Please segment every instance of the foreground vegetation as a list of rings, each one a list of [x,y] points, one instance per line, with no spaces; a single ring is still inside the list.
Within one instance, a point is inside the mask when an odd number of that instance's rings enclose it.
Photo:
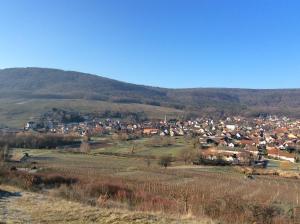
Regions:
[[[293,223],[293,210],[298,204],[300,181],[296,179],[290,179],[274,176],[255,176],[254,179],[245,178],[245,175],[231,167],[195,166],[190,165],[191,161],[185,152],[194,151],[194,144],[193,139],[177,138],[159,140],[157,137],[126,141],[112,137],[96,139],[102,143],[85,154],[77,150],[53,149],[13,149],[13,155],[26,153],[30,155],[28,161],[21,163],[7,163],[0,175],[0,182],[20,187],[27,190],[49,192],[51,196],[78,202],[88,205],[108,209],[119,209],[125,211],[159,212],[169,216],[188,216],[194,219],[212,219],[217,222],[226,223]],[[163,158],[171,159],[166,167],[162,163]],[[15,165],[19,170],[12,169]]]
[[[0,209],[5,206],[6,210],[2,213],[0,211],[0,221],[7,223],[71,223],[75,224],[82,223],[119,223],[123,224],[140,223],[156,223],[160,224],[171,223],[182,223],[213,224],[213,222],[209,220],[193,220],[189,217],[175,218],[168,217],[157,213],[151,213],[133,212],[120,209],[108,209],[91,206],[75,202],[71,202],[51,195],[42,195],[37,193],[25,191],[19,188],[5,185],[0,185],[0,189],[8,196],[4,197],[0,197]]]

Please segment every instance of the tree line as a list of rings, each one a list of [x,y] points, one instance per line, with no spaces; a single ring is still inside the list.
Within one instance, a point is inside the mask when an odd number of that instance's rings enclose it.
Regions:
[[[18,133],[16,134],[1,134],[0,137],[0,146],[1,148],[5,147],[18,148],[41,149],[48,149],[55,148],[59,146],[71,144],[77,144],[81,142],[76,136],[69,135],[51,134],[46,134],[24,133]]]

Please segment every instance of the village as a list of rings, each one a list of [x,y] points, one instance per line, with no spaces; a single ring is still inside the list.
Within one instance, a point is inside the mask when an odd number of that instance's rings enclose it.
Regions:
[[[132,120],[131,121],[112,118],[100,118],[93,116],[85,116],[74,114],[68,114],[69,120],[58,119],[48,115],[42,122],[29,121],[24,127],[23,132],[53,133],[65,135],[86,136],[101,136],[115,134],[122,134],[127,136],[127,140],[144,137],[157,136],[166,137],[187,136],[191,136],[197,139],[198,146],[201,157],[201,163],[205,163],[214,165],[216,160],[223,161],[222,165],[231,164],[257,165],[265,168],[268,164],[268,159],[281,160],[293,163],[299,162],[300,144],[300,120],[292,119],[286,117],[282,117],[266,115],[255,118],[248,118],[236,116],[216,120],[205,117],[187,120],[173,119],[168,119],[166,115],[162,120],[151,120],[145,119],[139,122]],[[200,161],[194,161],[195,165]]]
[[[208,215],[215,211],[215,201],[219,198],[232,198],[237,204],[231,201],[226,202],[230,212],[235,212],[240,205],[248,205],[237,212],[244,215],[246,209],[256,217],[257,211],[252,205],[260,206],[260,199],[265,203],[274,200],[271,206],[275,206],[285,220],[292,220],[291,214],[297,214],[293,209],[298,206],[299,194],[300,120],[286,117],[265,114],[255,117],[231,116],[220,118],[206,116],[186,119],[164,116],[160,119],[149,119],[142,113],[114,113],[110,112],[82,114],[77,112],[53,109],[39,117],[28,121],[22,129],[1,129],[3,152],[4,158],[2,163],[6,170],[0,177],[3,182],[39,191],[48,189],[68,199],[105,207],[117,202],[123,205],[147,203],[151,211],[158,211],[164,206],[163,201],[157,200],[158,196],[164,199],[172,200],[179,207],[174,210],[186,212],[190,209],[196,214],[203,210],[197,206],[201,203]],[[124,186],[130,192],[137,192],[133,198],[127,192],[119,199]],[[171,212],[175,208],[169,203],[165,208]],[[95,180],[106,180],[110,181],[93,184]],[[141,189],[146,196],[140,199]],[[285,207],[293,213],[285,212]],[[233,189],[228,192],[223,189]],[[266,185],[269,189],[266,194]],[[121,189],[115,192],[114,188]],[[99,188],[104,190],[99,193]],[[136,202],[134,197],[139,197]],[[276,204],[278,200],[282,204]]]

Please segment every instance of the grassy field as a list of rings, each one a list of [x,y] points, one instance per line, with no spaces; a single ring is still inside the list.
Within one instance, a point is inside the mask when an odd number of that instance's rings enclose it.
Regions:
[[[0,185],[0,189],[8,196],[1,196],[1,190],[0,193],[0,221],[6,223],[64,223],[81,224],[88,223],[107,223],[114,224],[112,223],[129,224],[134,223],[138,224],[145,223],[171,224],[182,223],[187,223],[214,224],[209,219],[205,220],[194,220],[189,217],[182,217],[172,218],[156,213],[149,213],[133,212],[116,209],[109,209],[99,208],[92,206],[84,205],[79,203],[67,201],[63,199],[47,195],[44,195],[26,191],[19,188],[4,185]]]
[[[187,148],[192,147],[192,141],[181,137],[172,140],[172,144],[168,146],[153,146],[153,138],[147,138],[131,141],[112,141],[110,137],[100,139],[105,143],[103,147],[94,149],[88,154],[66,152],[62,150],[24,149],[14,149],[15,154],[29,153],[31,161],[35,161],[40,175],[47,175],[52,174],[75,177],[81,180],[80,185],[70,188],[57,189],[59,195],[63,194],[68,200],[78,200],[87,204],[81,199],[86,197],[83,188],[96,188],[98,181],[103,188],[103,183],[107,183],[127,189],[137,197],[133,203],[132,199],[120,200],[116,196],[109,202],[126,211],[160,212],[170,217],[187,216],[193,217],[192,220],[199,219],[207,220],[211,219],[221,223],[291,223],[293,208],[299,205],[300,181],[296,179],[286,178],[275,176],[256,176],[252,179],[245,178],[244,174],[231,167],[195,166],[184,163],[180,158],[181,152]],[[161,155],[171,155],[175,161],[166,169],[157,164]],[[280,161],[271,161],[271,169],[280,167]],[[79,196],[71,197],[68,192],[80,191]],[[30,163],[22,163],[17,166],[32,167]],[[96,200],[99,195],[95,198],[89,194],[89,200]],[[134,153],[132,153],[132,146],[135,146]],[[294,165],[291,169],[297,169]]]
[[[170,145],[166,144],[169,143],[164,140],[167,138],[154,137],[150,138],[144,138],[136,140],[128,141],[118,141],[114,143],[108,147],[95,150],[94,153],[111,153],[128,154],[132,154],[132,149],[134,149],[134,156],[150,156],[159,157],[165,155],[169,155],[174,157],[178,157],[181,151],[189,147],[191,148],[193,146],[189,140],[186,140],[182,137],[170,138]],[[154,143],[158,141],[162,141],[162,145],[157,147]]]
[[[100,101],[92,100],[94,101],[81,99],[80,100],[68,99],[57,99],[53,100],[49,99],[45,100],[33,99],[35,100],[13,99],[0,99],[0,124],[10,126],[8,127],[22,128],[26,122],[32,118],[41,116],[41,114],[51,110],[53,108],[58,108],[68,110],[73,110],[84,113],[96,112],[100,113],[108,110],[118,112],[144,112],[150,118],[159,118],[163,119],[166,114],[169,117],[176,117],[181,115],[183,111],[170,108],[166,107],[154,106],[142,104],[136,104],[116,103]]]

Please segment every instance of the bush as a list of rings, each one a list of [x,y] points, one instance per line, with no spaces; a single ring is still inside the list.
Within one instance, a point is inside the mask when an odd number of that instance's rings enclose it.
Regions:
[[[42,175],[35,175],[40,178],[42,184],[43,184],[48,187],[57,187],[63,185],[70,185],[76,183],[77,183],[78,179],[76,178],[65,176],[58,174],[47,174]]]
[[[91,149],[89,143],[87,142],[82,142],[80,146],[80,152],[82,153],[86,153],[86,154],[90,153]]]
[[[172,157],[170,156],[162,156],[159,161],[159,165],[160,165],[165,168],[167,168],[169,165],[170,167],[170,165],[172,161]]]
[[[198,158],[194,161],[193,162],[194,165],[205,165],[222,166],[227,166],[231,165],[231,162],[221,159],[223,158],[211,159],[207,159],[202,156],[198,156]]]
[[[57,174],[32,174],[25,172],[21,171],[17,171],[13,169],[4,168],[0,170],[0,180],[5,183],[15,185],[22,188],[32,190],[36,190],[41,188],[44,187],[50,188],[57,187],[63,184],[67,185],[71,185],[72,184],[77,183],[78,179],[76,178],[61,175]]]
[[[122,202],[126,202],[130,204],[133,203],[134,192],[121,183],[113,183],[105,181],[101,181],[91,182],[80,181],[75,184],[69,185],[62,185],[57,189],[56,194],[70,200],[75,200],[81,202],[88,203],[94,205],[96,205],[97,202],[101,204],[109,199]]]
[[[186,163],[184,164],[191,163],[194,158],[196,155],[196,151],[190,148],[185,148],[185,149],[181,151],[180,156],[180,158]]]

